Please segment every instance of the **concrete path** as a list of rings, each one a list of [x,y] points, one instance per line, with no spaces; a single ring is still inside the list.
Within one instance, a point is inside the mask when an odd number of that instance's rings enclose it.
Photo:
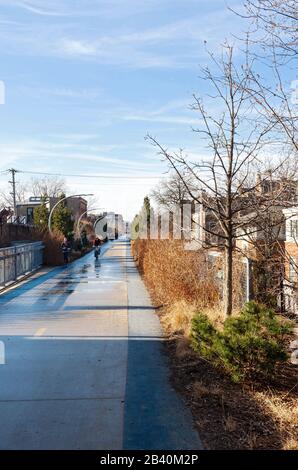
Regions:
[[[58,268],[0,296],[0,340],[5,348],[5,364],[0,365],[0,449],[148,449],[184,450],[201,448],[199,437],[193,428],[191,415],[169,383],[169,371],[159,322],[130,254],[128,242],[121,240],[107,246],[98,263],[91,254],[66,267]]]

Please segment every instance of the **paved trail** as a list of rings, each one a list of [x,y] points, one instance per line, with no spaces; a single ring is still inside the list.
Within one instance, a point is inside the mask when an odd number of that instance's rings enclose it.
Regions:
[[[201,447],[199,437],[193,428],[190,414],[169,383],[169,370],[163,348],[160,324],[130,254],[128,242],[120,240],[109,245],[98,262],[90,254],[65,268],[59,268],[0,296],[0,340],[5,344],[6,364],[0,366],[0,449],[173,449],[197,449]]]

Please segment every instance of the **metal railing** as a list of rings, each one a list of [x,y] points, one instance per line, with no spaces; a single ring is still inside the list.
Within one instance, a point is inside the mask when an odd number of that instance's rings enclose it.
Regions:
[[[43,263],[43,254],[44,246],[42,242],[36,242],[32,243],[27,243],[0,249],[0,290],[24,276],[39,268]]]
[[[11,215],[7,217],[7,222],[8,224],[23,225],[27,225],[28,223],[28,218],[25,216],[19,216]]]

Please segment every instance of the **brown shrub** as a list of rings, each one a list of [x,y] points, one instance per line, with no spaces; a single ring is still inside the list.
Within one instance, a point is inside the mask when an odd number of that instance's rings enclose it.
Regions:
[[[48,231],[44,231],[46,232],[40,233],[40,238],[43,242],[45,246],[44,253],[44,264],[50,266],[55,266],[63,264],[63,257],[61,249],[61,244],[63,240],[63,235],[59,232],[55,232],[51,235]]]
[[[219,289],[214,277],[214,272],[205,259],[205,253],[198,251],[189,251],[184,249],[183,241],[177,240],[138,240],[132,242],[133,254],[149,288],[153,292],[155,301],[163,305],[172,305],[177,301],[183,300],[188,303],[195,304],[196,308],[211,307],[219,304]]]
[[[44,264],[48,266],[58,266],[64,264],[63,255],[61,248],[61,246],[64,236],[61,232],[54,232],[51,234],[47,231],[43,232],[39,232],[37,239],[42,240],[45,246],[44,253]],[[90,248],[86,247],[85,248],[76,250],[72,248],[70,255],[70,261],[73,261],[79,258],[90,250]]]
[[[190,333],[191,327],[191,322],[196,312],[196,308],[195,304],[188,303],[184,300],[180,300],[175,302],[166,309],[163,313],[161,320],[164,328],[167,333],[172,334],[180,334],[184,335],[188,337]]]
[[[40,230],[34,227],[14,225],[10,226],[2,226],[0,232],[0,246],[9,246],[12,241],[21,241],[28,242],[41,241],[45,244],[44,255],[44,265],[54,266],[63,264],[63,258],[61,250],[61,244],[63,240],[63,235],[59,232],[55,232],[51,234],[46,230]]]
[[[28,242],[41,241],[45,244],[44,253],[44,264],[48,266],[58,266],[63,264],[63,256],[61,246],[64,236],[61,232],[54,231],[51,235],[47,229],[42,230],[34,227],[15,225],[0,225],[0,247],[10,246],[12,241],[21,241]],[[73,249],[71,252],[70,261],[74,260],[80,257],[90,250],[90,245],[76,251]],[[91,228],[87,226],[87,233],[90,238],[92,233]]]

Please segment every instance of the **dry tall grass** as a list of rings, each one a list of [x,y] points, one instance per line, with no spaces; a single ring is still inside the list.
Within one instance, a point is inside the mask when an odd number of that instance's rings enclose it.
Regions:
[[[191,328],[191,321],[197,309],[195,304],[189,303],[184,300],[175,301],[172,306],[169,306],[165,311],[161,318],[163,326],[165,330],[168,334],[181,334],[187,337],[189,336]]]
[[[217,304],[219,300],[219,290],[214,279],[214,274],[212,269],[205,261],[205,254],[202,252],[184,250],[183,241],[177,240],[138,240],[133,243],[133,253],[144,276],[149,287],[153,290],[156,301],[164,305],[171,305],[176,301],[184,300],[190,303],[194,303],[197,307],[212,306]]]
[[[163,307],[162,324],[169,335],[178,333],[187,336],[190,331],[191,320],[195,312],[199,310],[203,311],[207,310],[208,315],[218,319],[220,310],[220,286],[216,281],[214,267],[207,263],[205,251],[189,251],[184,249],[183,240],[138,240],[132,242],[132,252],[144,277],[147,286],[151,292],[155,303]]]
[[[31,241],[42,241],[44,244],[44,264],[48,266],[58,266],[64,264],[61,246],[64,236],[61,232],[55,231],[50,234],[47,229],[39,229],[35,227],[21,226],[15,226],[13,232],[11,233],[7,230],[3,229],[2,225],[0,232],[0,247],[9,246],[12,241],[22,241],[26,242]],[[75,250],[76,244],[74,242],[74,249],[72,249],[70,259],[75,260],[87,252],[91,248],[88,246],[83,249]],[[86,229],[88,238],[91,239],[94,232],[91,226],[87,224]]]
[[[28,242],[41,241],[45,244],[44,255],[44,265],[54,266],[63,264],[63,258],[61,248],[61,244],[63,240],[63,235],[59,232],[55,232],[51,234],[46,230],[41,230],[33,227],[23,226],[12,226],[13,230],[9,231],[7,227],[2,228],[0,242],[0,246],[9,246],[12,241],[21,241]]]
[[[40,233],[41,238],[45,246],[44,253],[44,264],[50,266],[57,266],[63,264],[63,257],[61,249],[61,244],[63,240],[63,235],[59,232],[55,232],[51,234],[47,231]]]
[[[62,233],[56,231],[51,234],[47,231],[37,233],[37,239],[42,240],[45,246],[44,253],[44,264],[50,266],[58,266],[64,264],[63,255],[62,251],[61,246],[64,236]],[[88,247],[83,249],[75,249],[75,242],[74,246],[70,253],[70,261],[72,261],[79,258],[86,253],[89,249]]]
[[[63,264],[63,257],[61,247],[62,242],[64,237],[62,233],[55,231],[50,234],[48,230],[40,230],[36,228],[32,228],[30,232],[30,238],[28,237],[31,241],[42,241],[44,244],[44,264],[48,266],[58,266]]]
[[[288,393],[285,395],[275,393],[269,390],[265,392],[259,392],[254,395],[263,407],[264,405],[273,418],[278,424],[283,440],[283,450],[298,450],[298,405],[297,398]]]

